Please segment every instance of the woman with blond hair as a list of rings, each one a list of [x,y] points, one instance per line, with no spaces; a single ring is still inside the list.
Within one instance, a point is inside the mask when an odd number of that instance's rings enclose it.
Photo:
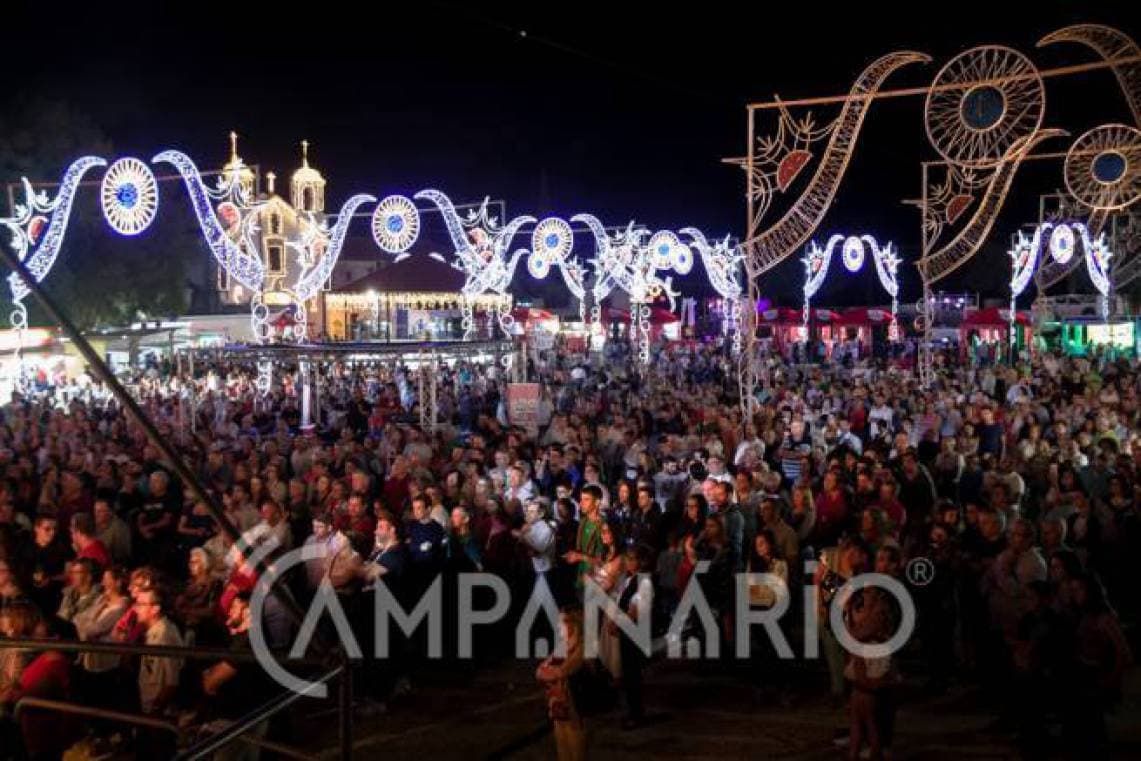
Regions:
[[[581,761],[587,757],[586,728],[581,712],[581,706],[576,706],[575,699],[571,686],[571,679],[584,668],[583,616],[581,611],[568,609],[560,612],[560,623],[562,642],[565,646],[564,656],[560,657],[557,652],[542,662],[536,671],[536,678],[545,687],[549,714],[553,727],[558,761]]]

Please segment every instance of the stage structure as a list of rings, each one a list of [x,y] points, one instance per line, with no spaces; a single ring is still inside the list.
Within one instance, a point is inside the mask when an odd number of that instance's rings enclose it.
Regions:
[[[899,341],[901,335],[897,319],[899,285],[897,277],[901,261],[893,244],[889,242],[882,246],[870,235],[857,236],[836,234],[829,238],[823,249],[814,241],[809,243],[803,262],[805,266],[804,298],[802,311],[804,326],[808,326],[811,313],[811,299],[821,288],[826,278],[834,252],[839,245],[844,268],[851,274],[858,273],[863,267],[867,251],[871,252],[879,281],[891,298],[891,322],[888,329],[889,341]]]

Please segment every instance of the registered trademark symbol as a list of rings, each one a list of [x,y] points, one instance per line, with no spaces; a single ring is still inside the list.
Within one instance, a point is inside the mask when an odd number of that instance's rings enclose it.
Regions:
[[[933,581],[935,574],[935,567],[931,560],[924,557],[918,557],[910,560],[907,564],[905,571],[906,578],[913,586],[925,586],[929,584]]]

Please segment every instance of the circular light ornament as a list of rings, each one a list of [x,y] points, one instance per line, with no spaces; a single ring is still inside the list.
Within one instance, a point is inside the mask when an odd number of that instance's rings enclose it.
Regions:
[[[158,195],[157,182],[149,167],[137,158],[127,157],[115,161],[105,173],[101,186],[101,199],[103,214],[108,224],[118,233],[128,236],[138,235],[149,227],[156,215],[158,206]]]
[[[694,257],[691,248],[684,244],[679,244],[671,253],[672,267],[679,275],[686,275],[690,273],[693,267],[694,261]]]
[[[536,251],[534,251],[529,254],[527,262],[528,271],[534,279],[545,279],[549,273],[551,268],[550,261],[546,256]]]
[[[860,238],[855,236],[851,236],[845,239],[842,250],[842,259],[846,269],[852,273],[856,273],[862,268],[865,256],[864,245]]]
[[[663,270],[673,267],[673,251],[682,244],[674,232],[666,231],[659,231],[653,235],[649,241],[648,246],[651,262],[655,269]]]
[[[1075,236],[1072,228],[1066,224],[1061,224],[1054,228],[1050,236],[1049,245],[1051,256],[1058,264],[1065,264],[1071,260],[1075,252]]]
[[[1094,210],[1109,211],[1122,209],[1135,203],[1141,195],[1141,130],[1122,124],[1108,124],[1091,129],[1078,138],[1067,153],[1064,166],[1064,176],[1067,188],[1078,201]]]
[[[1031,61],[1016,50],[1000,46],[984,46],[967,50],[949,61],[935,77],[926,99],[925,126],[931,144],[947,161],[960,166],[981,169],[993,167],[1003,160],[1006,154],[1019,140],[1036,132],[1041,125],[1045,106],[1045,91],[1041,76]]]
[[[548,217],[537,224],[532,233],[532,251],[546,259],[548,267],[553,262],[562,261],[570,252],[573,245],[573,233],[568,223],[559,217]]]
[[[374,211],[371,224],[374,241],[385,253],[394,254],[406,252],[418,238],[420,230],[420,215],[414,203],[405,196],[391,195],[381,200]]]

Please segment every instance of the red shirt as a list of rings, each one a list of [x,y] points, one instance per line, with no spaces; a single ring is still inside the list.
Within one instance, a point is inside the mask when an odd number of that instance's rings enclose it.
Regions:
[[[256,576],[251,573],[242,573],[236,569],[230,574],[219,601],[219,611],[221,615],[221,620],[225,621],[229,616],[230,606],[240,593],[252,591],[256,582]]]
[[[906,511],[900,500],[885,501],[881,500],[875,505],[880,509],[884,511],[892,524],[892,530],[897,532],[904,526],[906,519]]]
[[[89,559],[93,561],[99,569],[105,569],[113,563],[109,552],[103,543],[97,539],[92,539],[83,549],[78,552],[77,559]]]
[[[814,531],[820,538],[833,539],[835,534],[839,531],[848,515],[848,508],[843,491],[838,490],[831,496],[827,491],[822,492],[815,500],[816,516]]]

